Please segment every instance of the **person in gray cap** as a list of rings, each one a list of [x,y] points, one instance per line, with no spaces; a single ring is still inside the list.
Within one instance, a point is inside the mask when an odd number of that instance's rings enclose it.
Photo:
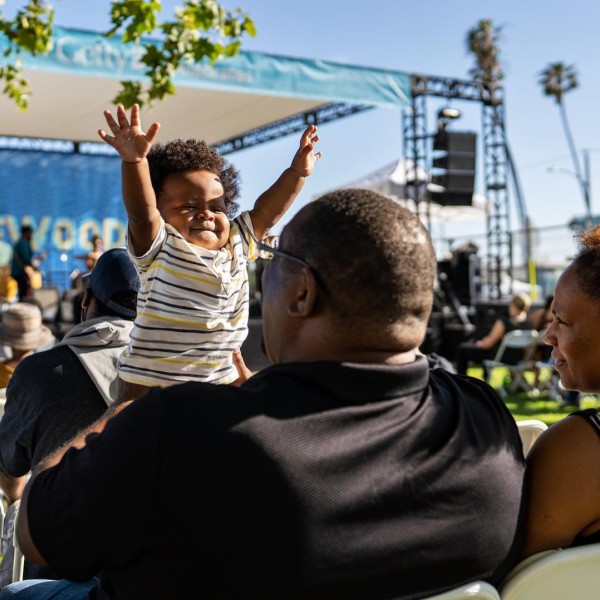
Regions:
[[[78,431],[98,419],[117,398],[117,363],[119,355],[127,345],[136,312],[137,295],[140,283],[139,277],[124,248],[115,248],[102,254],[94,268],[84,279],[85,291],[82,302],[82,322],[77,324],[51,349],[33,354],[21,362],[14,371],[6,391],[5,411],[0,423],[0,486],[9,503],[9,507],[2,545],[10,544],[12,519],[18,505],[27,474],[40,459],[55,450]],[[0,587],[10,582],[11,566],[5,559],[0,566]],[[33,566],[26,564],[25,578],[40,575]]]

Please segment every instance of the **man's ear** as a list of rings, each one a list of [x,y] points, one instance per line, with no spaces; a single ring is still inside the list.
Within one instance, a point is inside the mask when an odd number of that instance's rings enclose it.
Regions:
[[[81,303],[80,314],[80,321],[86,321],[87,310],[91,301],[93,297],[92,293],[90,289],[86,289],[84,292]]]
[[[299,317],[308,317],[314,314],[316,307],[319,290],[313,273],[307,268],[302,268],[293,279],[293,284],[290,284],[291,288],[287,311],[290,316]]]

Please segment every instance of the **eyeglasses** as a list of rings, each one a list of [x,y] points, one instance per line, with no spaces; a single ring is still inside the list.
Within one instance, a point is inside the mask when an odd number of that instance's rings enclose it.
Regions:
[[[259,257],[264,260],[271,261],[276,256],[289,259],[312,271],[312,267],[302,259],[282,251],[278,249],[279,240],[279,236],[271,236],[269,239],[269,244],[257,241],[257,245],[259,252]]]
[[[302,266],[310,271],[313,275],[319,286],[321,287],[322,291],[326,291],[326,287],[323,283],[319,274],[315,269],[304,260],[298,257],[278,249],[279,240],[279,236],[269,236],[269,244],[267,244],[256,240],[258,251],[259,249],[259,257],[266,261],[270,261],[276,256],[290,260]]]

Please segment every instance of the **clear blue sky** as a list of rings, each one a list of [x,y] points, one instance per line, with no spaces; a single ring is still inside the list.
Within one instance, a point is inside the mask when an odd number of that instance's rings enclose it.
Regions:
[[[600,4],[586,0],[550,3],[542,0],[456,0],[390,1],[323,0],[308,2],[249,0],[222,1],[228,9],[240,6],[253,16],[258,30],[257,38],[248,38],[243,48],[251,50],[465,79],[473,61],[465,49],[465,34],[482,17],[504,27],[501,58],[505,71],[506,125],[533,226],[559,225],[584,212],[584,204],[575,177],[546,171],[554,164],[564,169],[573,169],[555,101],[542,95],[537,74],[551,62],[573,64],[579,73],[580,87],[565,97],[577,148],[590,150],[592,201],[593,211],[600,214],[600,79],[598,75]],[[320,148],[325,153],[299,199],[282,223],[286,223],[298,208],[318,194],[358,178],[398,158],[402,152],[401,119],[399,111],[378,109],[322,126]],[[274,180],[291,159],[296,146],[295,136],[232,154],[228,157],[240,169],[242,177],[242,209],[250,206],[258,194]],[[59,25],[103,31],[108,27],[109,0],[53,0]],[[452,104],[464,114],[453,128],[480,130],[480,104],[456,101]],[[446,236],[485,232],[485,221],[452,225]],[[519,228],[515,199],[511,193],[512,228]],[[163,14],[170,16],[177,1],[163,1]],[[8,0],[3,10],[7,14],[22,1]],[[445,102],[431,98],[427,103],[436,110]],[[481,173],[483,166],[480,156],[477,167]]]

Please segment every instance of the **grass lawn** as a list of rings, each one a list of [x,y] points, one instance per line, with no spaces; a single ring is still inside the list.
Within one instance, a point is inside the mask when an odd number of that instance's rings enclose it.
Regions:
[[[505,403],[517,421],[527,419],[539,419],[549,426],[577,409],[572,406],[559,406],[558,402],[546,395],[534,396],[524,392],[508,395],[505,399]],[[580,400],[581,408],[600,408],[600,396],[583,394]],[[492,374],[491,383],[493,387],[500,388],[506,374],[505,370],[497,367]],[[468,372],[469,375],[483,379],[483,370],[479,368],[470,368]],[[533,377],[533,373],[527,375]]]

